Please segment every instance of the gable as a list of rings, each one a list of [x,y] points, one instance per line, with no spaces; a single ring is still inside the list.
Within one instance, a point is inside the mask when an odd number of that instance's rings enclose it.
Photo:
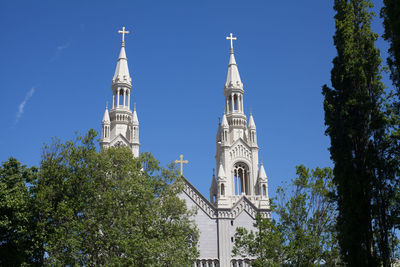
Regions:
[[[203,211],[211,218],[216,218],[216,211],[214,206],[196,189],[186,178],[182,177],[185,183],[184,189],[183,191],[197,206],[199,208]]]
[[[112,140],[111,139],[110,146],[125,146],[129,147],[130,145],[127,139],[121,134],[120,134],[117,136]]]
[[[252,158],[252,154],[250,148],[247,144],[247,143],[243,141],[243,139],[239,138],[241,139],[236,140],[229,150],[229,154],[231,162],[237,158],[244,158],[251,162]]]

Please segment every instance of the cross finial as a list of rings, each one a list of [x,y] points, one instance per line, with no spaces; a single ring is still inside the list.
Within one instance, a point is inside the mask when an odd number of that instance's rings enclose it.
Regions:
[[[230,40],[230,48],[232,52],[233,50],[233,40],[237,40],[237,37],[233,37],[233,35],[231,32],[229,37],[226,37],[227,40]]]
[[[122,46],[126,45],[125,44],[124,40],[125,34],[129,34],[129,31],[125,31],[125,27],[122,27],[122,31],[120,30],[117,32],[120,34],[122,34]]]
[[[182,154],[178,157],[180,157],[180,160],[175,160],[175,163],[180,164],[180,175],[183,176],[183,164],[187,164],[188,162],[188,160],[183,160],[183,156]]]

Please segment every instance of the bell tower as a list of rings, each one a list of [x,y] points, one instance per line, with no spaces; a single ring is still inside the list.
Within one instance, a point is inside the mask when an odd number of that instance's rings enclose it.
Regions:
[[[268,193],[268,183],[266,174],[263,165],[259,165],[257,138],[256,126],[252,114],[250,114],[248,122],[244,110],[244,91],[234,54],[233,41],[238,39],[231,34],[226,39],[230,41],[230,55],[226,80],[223,93],[225,98],[225,111],[222,118],[222,122],[219,123],[216,139],[216,155],[217,177],[213,176],[210,191],[210,199],[217,208],[231,208],[244,196],[252,202],[257,208],[264,209],[269,208]]]
[[[118,33],[122,34],[121,48],[111,86],[112,94],[112,107],[109,113],[107,106],[106,108],[102,122],[102,136],[100,144],[102,149],[112,146],[126,146],[130,148],[135,158],[139,156],[139,123],[135,106],[133,113],[130,106],[131,99],[130,99],[132,88],[132,80],[129,73],[128,64],[125,49],[125,34],[130,33],[123,28]]]

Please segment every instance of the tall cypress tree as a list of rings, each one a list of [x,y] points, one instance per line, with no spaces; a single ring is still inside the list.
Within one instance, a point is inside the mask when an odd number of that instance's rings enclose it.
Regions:
[[[383,25],[384,23],[385,32],[383,36],[385,40],[389,41],[390,45],[389,52],[389,56],[387,60],[389,66],[391,70],[391,78],[394,83],[400,91],[400,1],[396,0],[384,0],[384,6],[381,11],[381,16],[384,20]]]
[[[372,32],[370,25],[373,14],[369,11],[373,4],[366,0],[335,0],[334,4],[336,27],[334,38],[337,54],[333,61],[333,68],[331,72],[332,89],[325,85],[323,87],[326,132],[330,137],[331,141],[330,153],[334,164],[334,182],[337,188],[338,216],[338,237],[343,259],[349,266],[375,266],[379,263],[374,241],[373,204],[375,198],[374,189],[376,182],[376,161],[378,157],[377,146],[374,140],[377,133],[382,134],[384,126],[380,104],[384,88],[380,80],[380,67],[381,61],[379,51],[375,46],[377,35]]]
[[[388,107],[388,113],[390,117],[389,121],[391,130],[387,135],[387,140],[386,145],[388,153],[386,153],[387,160],[386,161],[389,165],[389,173],[392,178],[386,180],[384,193],[386,193],[388,201],[384,203],[388,207],[387,218],[383,218],[382,223],[388,230],[385,235],[380,235],[380,242],[384,243],[383,237],[390,241],[394,234],[390,231],[395,228],[400,229],[400,181],[399,177],[400,169],[400,1],[396,0],[384,0],[384,5],[381,11],[381,16],[384,20],[383,23],[385,31],[383,37],[389,44],[387,63],[391,71],[390,77],[395,87],[397,87],[397,94],[392,94],[392,98]],[[391,255],[393,252],[393,247],[386,245],[383,251]]]

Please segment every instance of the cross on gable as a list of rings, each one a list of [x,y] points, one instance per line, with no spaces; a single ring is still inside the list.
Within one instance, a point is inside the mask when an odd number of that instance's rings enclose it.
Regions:
[[[187,164],[188,162],[188,160],[183,160],[183,156],[181,153],[180,158],[180,160],[175,160],[175,163],[180,164],[180,175],[183,176],[183,164]]]

